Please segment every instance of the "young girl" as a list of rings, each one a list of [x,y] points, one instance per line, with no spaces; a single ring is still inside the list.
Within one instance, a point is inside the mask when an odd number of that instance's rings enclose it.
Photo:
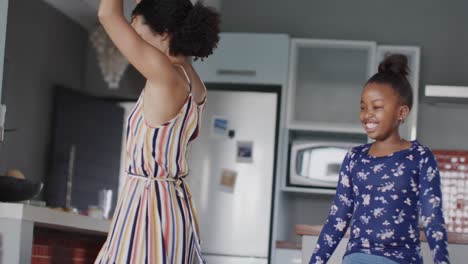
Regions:
[[[146,84],[135,106],[128,119],[127,138],[127,177],[119,197],[107,239],[94,263],[173,263],[183,264],[192,263],[196,259],[203,263],[196,213],[193,208],[190,192],[184,178],[188,175],[187,154],[190,143],[197,137],[200,118],[206,95],[205,87],[190,63],[189,56],[206,57],[211,54],[219,39],[219,14],[199,3],[193,4],[188,0],[138,0],[132,15],[132,23],[128,23],[123,14],[123,0],[101,0],[99,10],[99,19],[109,36],[122,53],[137,70],[146,78]]]
[[[349,240],[343,262],[357,264],[396,263],[407,264],[422,263],[421,249],[418,224],[419,210],[420,208],[426,237],[432,252],[434,264],[449,263],[447,247],[447,235],[443,217],[439,174],[436,162],[429,148],[415,140],[408,142],[399,136],[399,127],[406,119],[411,109],[413,96],[411,87],[407,79],[408,69],[406,56],[400,55],[390,55],[379,65],[378,73],[369,79],[364,88],[361,97],[360,120],[367,134],[375,142],[353,148],[346,156],[343,162],[335,197],[328,217],[320,235],[310,262],[318,264],[326,263],[344,235],[353,216],[353,220]]]

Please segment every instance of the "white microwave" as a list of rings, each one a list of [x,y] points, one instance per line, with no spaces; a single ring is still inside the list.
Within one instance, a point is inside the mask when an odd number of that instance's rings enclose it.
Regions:
[[[353,147],[357,145],[356,143],[346,142],[307,141],[293,141],[290,152],[289,171],[289,185],[310,187],[329,188],[336,188],[338,181],[340,168],[347,152]]]

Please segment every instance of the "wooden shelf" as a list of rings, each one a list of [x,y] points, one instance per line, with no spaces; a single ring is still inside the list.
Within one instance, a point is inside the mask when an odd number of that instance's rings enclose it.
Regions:
[[[319,236],[323,226],[321,225],[296,225],[295,227],[295,231],[297,235],[302,236]],[[447,232],[448,238],[448,243],[451,244],[468,244],[468,234],[462,233]],[[427,242],[427,240],[423,231],[422,229],[420,232],[420,238],[422,242]],[[349,228],[345,235],[345,238],[349,238]]]

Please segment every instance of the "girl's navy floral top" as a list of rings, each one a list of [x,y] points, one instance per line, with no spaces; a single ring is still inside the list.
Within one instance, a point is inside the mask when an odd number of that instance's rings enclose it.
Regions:
[[[398,263],[406,264],[422,263],[422,259],[418,225],[420,211],[424,230],[433,256],[434,264],[449,263],[447,236],[443,215],[439,173],[436,161],[430,149],[415,140],[410,148],[382,157],[376,157],[368,154],[371,144],[367,144],[353,148],[346,156],[342,165],[337,189],[329,215],[322,230],[310,262],[316,264],[326,263],[344,235],[352,218],[350,237],[345,255],[357,252],[383,256]]]

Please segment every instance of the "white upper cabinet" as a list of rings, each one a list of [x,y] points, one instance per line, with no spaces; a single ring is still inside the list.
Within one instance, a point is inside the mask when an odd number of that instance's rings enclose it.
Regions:
[[[297,130],[346,133],[359,134],[365,133],[359,123],[360,97],[363,86],[374,71],[376,47],[376,43],[369,41],[354,41],[307,39],[291,39],[288,96],[288,129]]]
[[[284,34],[265,34],[243,33],[221,33],[219,42],[217,47],[212,55],[202,61],[198,60],[193,63],[195,68],[202,78],[204,82],[211,83],[268,84],[275,84],[283,86],[287,83],[287,78],[289,54],[289,46],[290,40],[288,36]]]

